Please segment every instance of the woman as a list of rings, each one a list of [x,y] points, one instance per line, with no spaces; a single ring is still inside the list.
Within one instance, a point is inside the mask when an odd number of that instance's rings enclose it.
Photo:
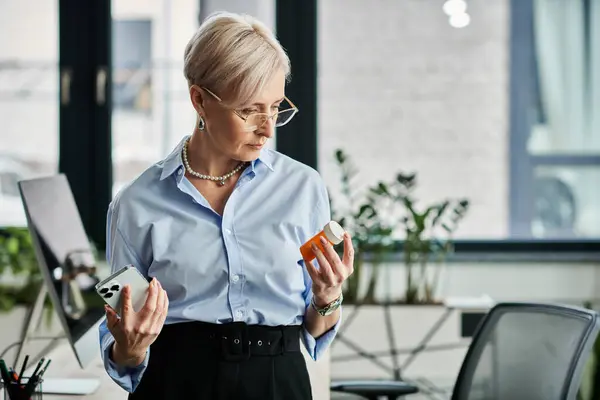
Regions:
[[[193,134],[184,138],[164,160],[149,168],[118,194],[108,209],[107,256],[113,271],[131,263],[152,281],[145,307],[137,313],[132,310],[129,292],[125,288],[122,319],[109,307],[99,333],[106,371],[118,384],[131,393],[129,399],[311,399],[311,387],[304,359],[300,351],[300,337],[312,358],[317,359],[333,339],[340,322],[341,285],[353,271],[353,249],[350,236],[345,237],[342,258],[326,243],[323,252],[315,249],[317,263],[302,260],[299,248],[331,219],[327,191],[317,172],[279,153],[263,148],[278,126],[286,125],[298,110],[283,92],[290,72],[289,59],[275,37],[262,23],[250,18],[222,12],[207,18],[185,49],[184,72],[188,82],[191,102],[198,116]]]

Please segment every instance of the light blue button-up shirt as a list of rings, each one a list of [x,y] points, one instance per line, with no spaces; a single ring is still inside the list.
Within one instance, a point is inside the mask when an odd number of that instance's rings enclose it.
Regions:
[[[213,211],[208,202],[185,177],[181,153],[186,136],[167,158],[148,169],[120,192],[109,206],[107,222],[107,257],[113,272],[128,264],[133,264],[147,277],[156,277],[167,292],[170,302],[166,324],[194,320],[216,323],[243,321],[249,324],[274,325],[300,325],[310,304],[312,284],[298,247],[322,229],[330,219],[330,208],[326,187],[316,171],[280,153],[267,149],[242,173],[227,203],[222,216]],[[134,368],[121,368],[110,359],[109,352],[114,339],[103,321],[100,327],[100,342],[105,368],[112,379],[127,391],[134,392],[148,364],[150,350],[141,366]],[[303,341],[310,356],[316,361],[334,338],[340,325],[340,320],[332,329],[316,340],[303,328]]]

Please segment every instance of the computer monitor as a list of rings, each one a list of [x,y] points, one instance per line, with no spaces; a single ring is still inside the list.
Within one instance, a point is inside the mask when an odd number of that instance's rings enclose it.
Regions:
[[[100,280],[97,276],[98,269],[92,247],[84,229],[72,191],[65,175],[60,174],[53,176],[19,181],[19,188],[33,245],[44,282],[43,289],[36,303],[43,303],[46,290],[56,314],[63,327],[65,336],[73,350],[81,368],[85,368],[99,353],[98,327],[104,316],[103,302],[94,289],[95,284]],[[59,393],[72,393],[79,386],[73,380],[71,389],[66,388]],[[89,392],[90,386],[88,381],[87,389],[80,388],[77,393]],[[49,393],[48,382],[44,382],[43,391]],[[30,320],[28,324],[34,323]]]

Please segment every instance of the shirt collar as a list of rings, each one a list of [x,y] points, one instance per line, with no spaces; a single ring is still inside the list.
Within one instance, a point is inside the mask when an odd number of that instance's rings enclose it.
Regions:
[[[186,141],[189,137],[189,135],[183,138],[172,151],[160,164],[162,167],[162,172],[160,178],[162,180],[176,172],[180,167],[183,168],[182,151]],[[263,149],[260,153],[259,157],[251,162],[251,168],[254,173],[259,163],[262,163],[273,172],[272,158],[273,160],[273,152],[269,149]]]
[[[182,152],[183,146],[188,138],[190,136],[186,136],[181,140],[173,150],[158,166],[162,166],[162,172],[160,178],[162,180],[169,176],[171,176],[178,168],[183,167]]]
[[[272,162],[273,158],[273,154],[272,150],[268,149],[262,149],[259,156],[256,160],[252,161],[251,165],[253,170],[255,169],[257,162],[263,164],[272,171],[273,171],[273,166]]]

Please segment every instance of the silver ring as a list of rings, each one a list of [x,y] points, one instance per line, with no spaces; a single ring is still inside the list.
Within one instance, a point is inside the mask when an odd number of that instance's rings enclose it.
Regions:
[[[241,343],[240,342],[240,340],[236,338],[235,340],[234,338],[234,343],[237,344]]]
[[[258,346],[262,346],[262,341],[260,340],[257,342]]]

